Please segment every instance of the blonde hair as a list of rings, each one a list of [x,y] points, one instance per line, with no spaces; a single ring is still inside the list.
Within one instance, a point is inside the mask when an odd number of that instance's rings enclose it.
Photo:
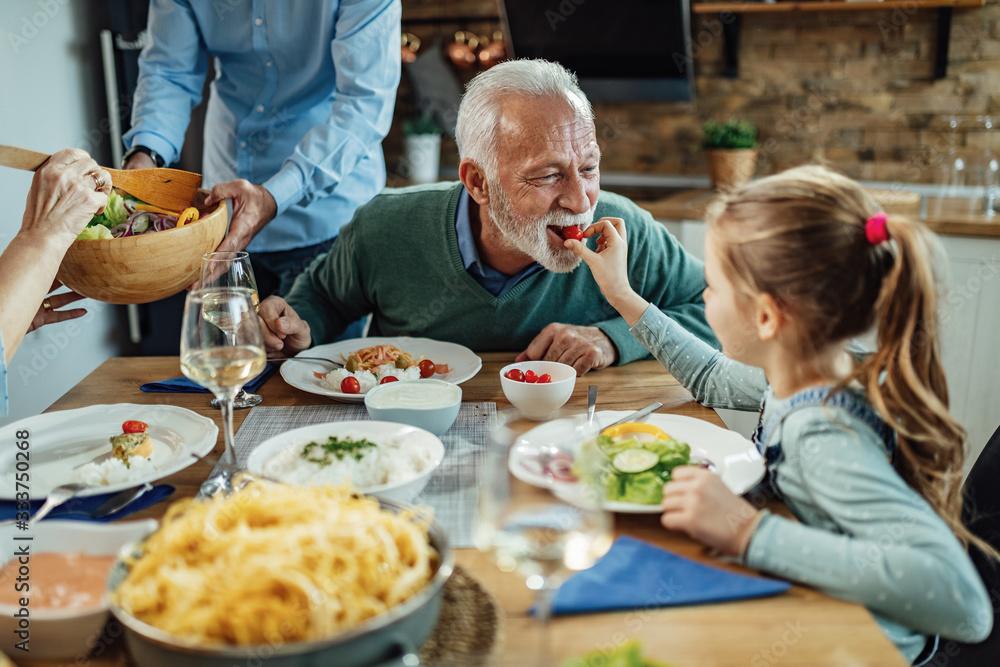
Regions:
[[[860,335],[877,325],[877,348],[836,389],[859,382],[879,416],[896,432],[895,468],[904,480],[925,498],[964,544],[972,544],[996,558],[1000,554],[963,525],[961,488],[965,431],[949,412],[947,384],[940,357],[937,316],[937,282],[933,271],[934,257],[940,253],[934,236],[923,224],[893,215],[886,218],[890,241],[872,245],[866,237],[866,220],[881,209],[871,196],[857,183],[822,166],[802,166],[759,180],[722,196],[710,209],[708,218],[725,274],[745,294],[768,294],[792,317],[796,338],[811,353]]]

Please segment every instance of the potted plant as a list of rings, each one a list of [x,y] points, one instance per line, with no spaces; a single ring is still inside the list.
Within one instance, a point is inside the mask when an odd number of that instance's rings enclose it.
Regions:
[[[757,159],[757,130],[754,125],[746,121],[730,120],[725,122],[710,121],[705,123],[703,130],[704,140],[703,145],[707,152],[709,165],[710,177],[714,188],[718,190],[740,186],[753,178]]]
[[[440,147],[441,141],[441,129],[429,114],[425,114],[404,121],[403,130],[405,141],[405,161],[407,173],[410,181],[416,184],[420,184],[436,182],[439,177]]]

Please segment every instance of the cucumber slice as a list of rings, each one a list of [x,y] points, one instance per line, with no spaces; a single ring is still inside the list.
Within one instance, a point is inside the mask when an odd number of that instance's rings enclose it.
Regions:
[[[659,462],[659,457],[653,452],[643,449],[631,449],[620,452],[612,458],[612,465],[621,472],[631,474],[643,472],[652,468]]]

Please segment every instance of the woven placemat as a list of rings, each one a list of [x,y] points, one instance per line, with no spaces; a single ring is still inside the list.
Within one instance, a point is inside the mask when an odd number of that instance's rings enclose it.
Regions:
[[[457,565],[444,588],[441,612],[437,625],[420,652],[421,664],[437,667],[475,667],[488,665],[502,642],[502,615],[498,602],[479,582]]]
[[[440,467],[435,471],[423,492],[414,500],[414,504],[428,506],[433,509],[435,519],[445,530],[454,549],[473,546],[473,529],[477,501],[479,477],[484,461],[487,448],[489,426],[496,417],[496,404],[492,402],[464,402],[454,425],[441,439],[445,447],[445,457]],[[266,439],[295,428],[327,422],[369,419],[364,404],[328,404],[300,406],[259,406],[252,409],[236,434],[235,447],[238,463],[244,466],[253,449]]]

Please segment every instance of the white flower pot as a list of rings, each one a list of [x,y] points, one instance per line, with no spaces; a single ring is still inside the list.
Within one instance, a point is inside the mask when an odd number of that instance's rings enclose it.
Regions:
[[[413,135],[405,138],[405,156],[409,179],[413,184],[436,183],[439,179],[440,150],[441,139],[440,135]]]

